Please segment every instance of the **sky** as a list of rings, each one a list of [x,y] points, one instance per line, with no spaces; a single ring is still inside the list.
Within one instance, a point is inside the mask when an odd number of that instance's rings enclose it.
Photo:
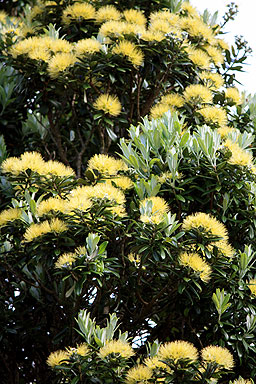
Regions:
[[[237,78],[243,85],[238,87],[240,91],[245,91],[252,94],[256,94],[256,17],[255,19],[256,11],[256,0],[233,0],[238,6],[239,12],[236,16],[234,21],[228,21],[224,30],[227,33],[222,37],[231,45],[233,45],[235,40],[235,35],[242,35],[248,42],[253,51],[252,55],[246,61],[247,65],[244,66],[245,73],[238,73]],[[190,2],[201,14],[207,8],[212,15],[216,11],[218,11],[218,20],[222,22],[222,17],[225,13],[227,9],[227,5],[233,1],[231,0],[190,0]]]

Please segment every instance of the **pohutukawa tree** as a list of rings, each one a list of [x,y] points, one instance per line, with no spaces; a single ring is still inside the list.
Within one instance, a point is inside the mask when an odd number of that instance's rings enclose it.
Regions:
[[[253,98],[244,100],[235,86],[235,73],[251,51],[240,37],[231,49],[222,38],[222,28],[238,11],[231,3],[222,24],[217,24],[217,15],[200,14],[186,1],[119,2],[55,0],[26,5],[18,15],[15,9],[0,13],[2,60],[0,75],[0,92],[2,125],[5,129],[0,141],[2,202],[0,217],[2,293],[1,300],[2,377],[5,383],[156,383],[215,383],[250,384],[255,376],[256,279],[255,270],[255,217],[256,169],[253,150],[254,145],[255,109]]]

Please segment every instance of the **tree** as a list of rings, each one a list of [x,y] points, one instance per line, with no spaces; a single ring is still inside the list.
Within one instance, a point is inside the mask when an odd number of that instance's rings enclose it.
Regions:
[[[219,37],[222,28],[216,24],[216,17],[205,13],[201,18],[189,3],[180,1],[127,3],[48,1],[25,7],[22,21],[1,15],[3,59],[1,75],[2,122],[6,129],[2,143],[2,170],[3,210],[0,214],[2,249],[2,358],[6,373],[6,382],[105,382],[154,382],[159,379],[167,383],[216,382],[225,383],[241,375],[246,379],[254,378],[255,326],[255,276],[254,257],[255,166],[253,161],[254,99],[244,104],[235,86],[235,73],[251,51],[240,38],[231,49]],[[134,353],[126,338],[133,341],[141,365],[136,367]],[[231,5],[224,19],[224,23],[234,16],[236,8]],[[17,144],[13,150],[8,145],[13,139]],[[75,331],[76,317],[80,334]],[[8,117],[13,110],[16,120]],[[46,369],[46,360],[53,370]],[[145,360],[146,351],[152,359]],[[200,359],[197,350],[203,350]],[[81,335],[86,343],[81,345]]]

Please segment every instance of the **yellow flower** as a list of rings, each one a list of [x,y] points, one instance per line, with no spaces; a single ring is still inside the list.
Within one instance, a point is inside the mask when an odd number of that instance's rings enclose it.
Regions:
[[[45,234],[53,232],[57,233],[61,233],[67,230],[68,228],[64,222],[56,218],[49,221],[45,221],[41,223],[31,224],[29,228],[28,227],[24,235],[24,240],[27,242],[33,241],[34,239],[39,237]]]
[[[128,370],[126,378],[126,382],[127,384],[131,384],[140,383],[140,384],[147,383],[148,380],[151,379],[152,375],[152,370],[148,367],[141,364],[140,364]]]
[[[36,48],[32,50],[28,53],[28,56],[30,59],[39,61],[41,60],[45,62],[47,62],[49,61],[51,57],[49,52],[48,49]]]
[[[187,52],[190,60],[201,69],[209,69],[210,67],[210,60],[208,55],[207,54],[207,53],[200,49],[197,49],[189,47],[185,49]]]
[[[210,45],[209,46],[205,46],[204,48],[212,60],[213,62],[216,66],[220,66],[224,61],[224,57],[221,51],[215,47]]]
[[[135,354],[130,344],[124,341],[118,340],[111,340],[106,343],[106,345],[101,348],[100,349],[98,354],[100,358],[104,359],[105,358],[109,355],[114,354],[118,356],[116,357],[120,356],[127,359],[134,355]]]
[[[94,19],[96,14],[95,8],[90,4],[88,3],[79,3],[77,2],[72,5],[69,6],[63,11],[62,20],[64,24],[69,24],[73,20],[85,19],[86,20],[90,19]]]
[[[214,244],[218,249],[224,257],[232,258],[234,255],[235,251],[232,247],[228,242],[224,240],[221,240],[214,243]]]
[[[162,369],[169,370],[170,370],[168,366],[164,363],[161,360],[161,359],[156,356],[153,356],[155,357],[145,359],[144,362],[145,365],[152,370],[156,370],[160,368]]]
[[[158,31],[157,31],[146,30],[142,32],[140,36],[141,39],[147,41],[155,41],[159,42],[165,39],[165,35],[162,33]]]
[[[75,44],[75,55],[78,57],[80,57],[84,55],[90,55],[94,53],[99,52],[101,48],[101,46],[100,42],[94,39],[88,38],[89,39],[84,39],[80,40],[76,43]]]
[[[143,53],[135,44],[131,42],[126,40],[121,40],[113,49],[113,53],[122,55],[126,57],[133,65],[138,66],[142,64],[144,58]]]
[[[54,78],[59,77],[60,73],[73,66],[77,60],[76,56],[74,54],[70,53],[58,53],[55,55],[49,60],[48,65],[48,70],[50,77]]]
[[[68,362],[64,361],[69,359],[69,355],[67,351],[59,350],[58,351],[52,352],[49,356],[47,360],[47,364],[51,367],[54,368],[54,367]]]
[[[180,255],[179,261],[181,265],[185,266],[190,268],[197,273],[199,273],[199,276],[202,281],[207,282],[210,280],[211,270],[211,268],[208,263],[207,263],[196,253],[189,253],[185,252]]]
[[[152,119],[156,119],[162,117],[167,111],[171,109],[171,108],[168,104],[162,103],[158,103],[152,107],[150,111],[150,116]]]
[[[150,23],[149,30],[150,31],[153,33],[159,33],[159,32],[163,34],[174,34],[179,38],[181,37],[181,33],[178,27],[178,25],[174,25],[168,21],[160,18],[161,19],[156,19]]]
[[[96,199],[106,199],[114,203],[114,204],[123,205],[125,202],[125,196],[122,191],[121,191],[113,186],[105,183],[100,183],[93,186],[87,186],[79,187],[72,191],[71,194],[72,197],[78,197],[95,200]]]
[[[22,212],[22,210],[18,208],[10,208],[5,210],[0,213],[0,227],[6,226],[9,222],[16,221],[14,220],[20,219]]]
[[[126,212],[124,207],[119,205],[120,206],[115,206],[110,208],[111,213],[115,216],[115,215],[119,217],[123,217],[126,216]]]
[[[49,48],[54,54],[61,53],[66,53],[70,54],[72,51],[73,47],[71,43],[66,40],[62,39],[49,39]]]
[[[37,212],[38,216],[42,216],[52,211],[55,211],[64,212],[65,208],[65,200],[58,198],[51,197],[46,200],[40,202],[37,207]]]
[[[222,39],[218,38],[214,38],[216,39],[214,41],[215,45],[219,46],[222,50],[229,50],[229,46],[227,42]]]
[[[92,171],[97,170],[101,175],[106,176],[115,176],[120,171],[124,171],[128,169],[127,165],[125,164],[123,160],[113,158],[113,157],[107,155],[101,154],[97,155],[97,154],[90,158],[90,159],[88,163],[88,169]]]
[[[45,168],[43,172],[40,174],[45,175],[49,174],[61,177],[70,177],[75,175],[75,174],[72,168],[68,166],[66,166],[62,163],[58,161],[50,160],[45,163]]]
[[[140,220],[145,223],[151,223],[158,224],[163,220],[164,216],[169,210],[168,204],[167,204],[163,198],[156,196],[152,196],[141,201],[140,205],[140,209],[141,215]]]
[[[86,343],[79,344],[78,343],[76,348],[72,347],[67,348],[67,352],[69,355],[70,356],[75,357],[77,355],[84,357],[90,353],[90,349],[88,347]]]
[[[123,190],[131,189],[134,185],[132,181],[129,177],[125,176],[120,176],[115,178],[105,180],[107,181],[106,182],[106,183],[111,183],[113,182],[115,186]]]
[[[233,132],[237,131],[236,130],[235,128],[227,126],[222,126],[217,129],[217,131],[220,135],[222,139],[227,137],[227,136]]]
[[[103,24],[102,25],[99,31],[99,34],[103,36],[110,36],[112,35],[117,36],[121,36],[123,35],[126,28],[127,24],[126,22],[111,20],[112,21],[107,21]]]
[[[5,23],[8,16],[8,14],[4,11],[0,11],[0,23],[4,23],[3,24]]]
[[[212,93],[208,88],[202,85],[198,84],[193,84],[185,88],[183,95],[186,101],[187,102],[196,104],[201,103],[211,103],[213,98]]]
[[[195,17],[200,17],[195,7],[194,7],[187,1],[186,1],[182,3],[180,9],[188,13],[190,15],[188,16]]]
[[[184,104],[184,98],[180,95],[175,93],[171,93],[166,95],[161,98],[161,103],[166,104],[170,107],[176,107],[181,108]]]
[[[65,212],[68,214],[77,210],[82,212],[86,212],[87,211],[91,208],[92,204],[91,200],[88,199],[83,197],[84,196],[73,196],[75,197],[70,197],[68,201],[65,202]]]
[[[104,22],[106,21],[113,20],[118,21],[121,17],[121,13],[112,5],[107,5],[102,7],[97,11],[95,18],[98,23]]]
[[[234,366],[234,362],[232,354],[225,348],[217,346],[208,346],[201,351],[202,358],[204,362],[209,363],[215,363],[221,367],[222,367],[228,370],[232,369]]]
[[[230,87],[225,90],[225,98],[232,103],[236,104],[237,105],[241,104],[242,101],[241,100],[240,95],[238,89],[234,87]]]
[[[248,286],[252,294],[252,295],[256,296],[256,279],[251,279],[248,284]]]
[[[59,269],[72,267],[72,265],[77,259],[77,255],[73,253],[63,253],[65,254],[61,255],[55,263],[55,268]]]
[[[160,346],[157,356],[160,360],[168,361],[172,360],[175,364],[176,363],[180,360],[186,359],[190,362],[195,362],[198,358],[198,352],[194,345],[188,342],[180,340],[177,340],[172,342],[168,342]]]
[[[124,10],[123,14],[125,18],[128,23],[133,23],[139,25],[145,26],[147,22],[147,20],[143,13],[140,11],[134,9]]]
[[[34,172],[36,172],[40,174],[44,169],[45,165],[45,162],[42,157],[40,153],[34,152],[24,152],[26,153],[22,154],[20,158],[15,157],[11,157],[5,160],[2,164],[2,171],[5,173],[11,173],[15,175],[17,175],[29,169]]]
[[[211,41],[212,40],[214,36],[212,31],[210,27],[208,26],[199,18],[183,17],[181,20],[181,28],[186,31],[193,37],[198,37],[199,39],[203,39],[207,41]]]
[[[121,112],[121,104],[117,97],[116,96],[112,96],[108,94],[101,94],[97,99],[94,104],[95,109],[99,110],[103,110],[104,112],[109,114],[112,116],[118,116]]]
[[[240,378],[233,381],[232,384],[253,384],[252,380],[249,379],[249,380],[244,379],[240,377]]]
[[[141,260],[139,255],[134,253],[129,253],[128,256],[127,256],[130,262],[135,264],[136,266],[139,265]]]
[[[224,80],[222,76],[220,74],[207,71],[204,71],[199,74],[200,80],[201,78],[204,82],[205,80],[205,85],[210,88],[217,89],[218,89],[223,86],[224,82]]]
[[[232,154],[230,158],[228,159],[228,163],[235,165],[246,166],[251,167],[253,163],[252,164],[253,157],[251,153],[246,151],[239,146],[238,144],[233,142],[229,139],[227,139],[224,144],[224,146],[230,150]]]
[[[227,117],[226,112],[224,109],[217,107],[213,106],[209,106],[198,110],[198,114],[199,112],[204,118],[207,123],[212,124],[216,124],[220,126],[222,126],[226,124],[227,122]]]
[[[184,221],[182,227],[184,231],[189,231],[193,229],[198,231],[200,234],[205,233],[215,237],[219,237],[223,240],[227,240],[228,238],[227,231],[224,225],[215,218],[208,214],[201,212],[199,212],[188,216],[187,217]]]

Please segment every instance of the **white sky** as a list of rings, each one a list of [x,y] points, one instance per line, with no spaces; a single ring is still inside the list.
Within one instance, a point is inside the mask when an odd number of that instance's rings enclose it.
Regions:
[[[252,55],[246,61],[247,65],[244,66],[245,73],[241,73],[237,72],[237,78],[244,86],[237,86],[241,91],[245,90],[247,93],[256,94],[256,17],[255,19],[256,11],[256,0],[190,0],[190,3],[197,8],[197,9],[201,14],[207,8],[212,15],[216,11],[218,11],[218,20],[222,22],[222,17],[225,13],[227,9],[227,5],[234,1],[238,6],[239,12],[236,16],[234,21],[229,21],[224,30],[227,34],[222,36],[230,45],[234,43],[236,35],[242,35],[248,42],[253,51]]]

